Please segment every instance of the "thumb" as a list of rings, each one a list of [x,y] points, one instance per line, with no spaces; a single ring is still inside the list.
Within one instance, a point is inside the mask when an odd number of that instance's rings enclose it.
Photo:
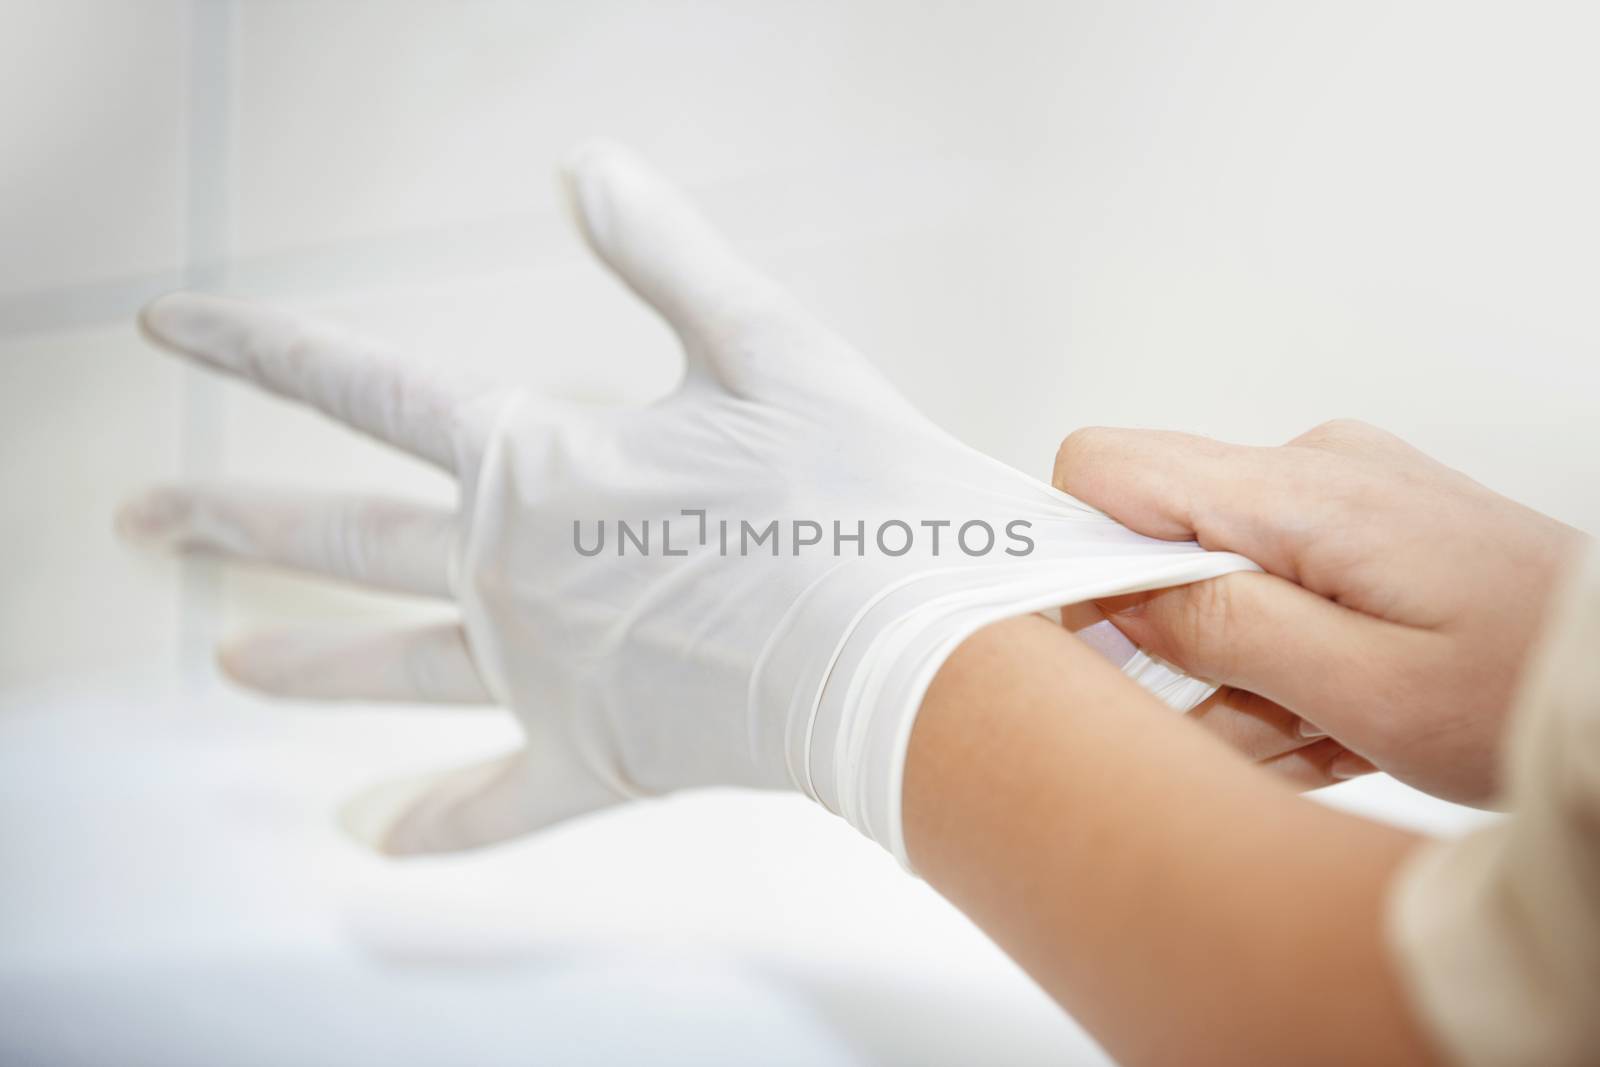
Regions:
[[[401,856],[457,852],[498,844],[618,802],[620,798],[580,771],[575,762],[545,746],[538,750],[526,748],[498,758],[454,769],[385,782],[356,795],[341,808],[338,821],[348,834],[382,854]]]
[[[1382,757],[1393,721],[1416,696],[1406,690],[1417,672],[1401,668],[1433,656],[1437,636],[1350,610],[1277,576],[1242,571],[1198,583],[1097,601],[1110,622],[1148,653],[1208,681],[1249,691],[1280,704],[1361,753]]]

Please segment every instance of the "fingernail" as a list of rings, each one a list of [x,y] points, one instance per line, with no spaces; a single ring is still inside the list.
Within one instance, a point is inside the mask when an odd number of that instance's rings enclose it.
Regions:
[[[148,340],[163,346],[176,345],[180,343],[179,335],[193,305],[193,294],[182,292],[172,292],[157,298],[144,305],[140,311],[137,320],[140,331]]]
[[[414,780],[400,780],[380,784],[350,798],[338,811],[337,822],[341,829],[355,841],[379,853],[399,856],[409,851],[402,832],[404,819],[423,791]]]
[[[118,535],[131,542],[143,545],[156,544],[169,539],[180,526],[187,510],[186,503],[180,494],[162,490],[151,490],[126,501],[118,508],[114,521],[114,527]]]
[[[600,187],[600,176],[608,161],[617,157],[622,150],[602,139],[590,139],[571,151],[560,166],[561,186],[571,215],[593,242],[604,240],[610,229],[609,204]]]
[[[1329,767],[1329,773],[1332,778],[1339,780],[1346,780],[1370,774],[1377,770],[1376,766],[1362,757],[1350,752],[1345,752],[1334,758]]]
[[[179,291],[162,296],[145,305],[138,314],[138,327],[143,336],[156,346],[181,354],[202,355],[227,362],[238,340],[241,328],[236,319],[241,305],[239,301],[207,294]],[[259,330],[262,324],[256,322],[254,329]]]
[[[260,649],[266,647],[264,636],[258,635],[253,638],[234,638],[219,643],[214,650],[214,661],[221,674],[232,681],[247,688],[271,692],[280,682],[271,666],[273,662],[270,658],[261,655]]]
[[[1303,738],[1312,739],[1324,737],[1328,736],[1326,731],[1321,729],[1306,719],[1299,720],[1298,729],[1299,735]]]
[[[577,173],[608,158],[617,158],[625,154],[626,150],[614,141],[600,137],[592,137],[578,144],[569,151],[560,163],[561,170],[569,174]]]

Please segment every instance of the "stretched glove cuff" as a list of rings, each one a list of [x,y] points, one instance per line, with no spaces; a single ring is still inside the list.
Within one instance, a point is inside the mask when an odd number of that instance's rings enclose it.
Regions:
[[[889,560],[850,560],[828,572],[791,609],[754,674],[752,748],[795,786],[884,846],[909,868],[900,818],[905,758],[917,712],[935,673],[954,649],[973,632],[995,621],[1086,600],[1183,584],[1255,567],[1241,557],[1174,543],[1170,553],[940,566],[894,575]],[[1187,676],[1139,652],[1122,669],[1170,705],[1184,711],[1203,700],[1215,686]],[[765,724],[783,724],[782,748],[759,732]]]

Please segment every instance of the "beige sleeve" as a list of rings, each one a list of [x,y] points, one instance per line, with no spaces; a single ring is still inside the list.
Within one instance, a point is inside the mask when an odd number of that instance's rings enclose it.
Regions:
[[[1440,1050],[1454,1063],[1475,1066],[1600,1064],[1600,554],[1593,551],[1553,615],[1530,669],[1511,726],[1506,783],[1512,818],[1461,839],[1429,846],[1403,871],[1390,900],[1390,937],[1404,979]]]

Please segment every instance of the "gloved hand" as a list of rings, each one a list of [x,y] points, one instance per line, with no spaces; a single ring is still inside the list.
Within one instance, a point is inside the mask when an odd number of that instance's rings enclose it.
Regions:
[[[141,325],[155,343],[308,404],[454,473],[461,501],[454,515],[401,502],[272,496],[234,487],[161,489],[126,506],[121,528],[143,541],[285,565],[391,589],[459,600],[460,625],[331,637],[321,632],[248,639],[223,653],[231,675],[264,691],[313,699],[496,701],[514,710],[527,736],[522,749],[489,763],[378,788],[351,805],[348,823],[375,846],[393,853],[437,852],[498,842],[629,797],[709,784],[801,789],[904,858],[899,813],[904,754],[922,694],[944,657],[970,632],[1002,617],[1251,568],[1243,558],[1138,536],[1090,508],[963,445],[923,418],[860,356],[735,255],[678,194],[622,149],[596,145],[577,155],[566,175],[572,206],[592,250],[677,331],[688,360],[682,387],[644,409],[584,409],[406,364],[373,345],[253,304],[200,295],[172,294],[146,308]],[[1136,654],[1125,668],[1179,707],[1197,703],[1211,688]]]

